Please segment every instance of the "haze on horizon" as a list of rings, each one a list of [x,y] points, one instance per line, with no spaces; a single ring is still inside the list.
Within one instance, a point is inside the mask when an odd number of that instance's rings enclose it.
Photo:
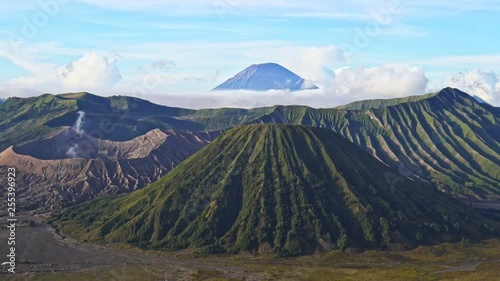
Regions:
[[[435,91],[448,86],[458,88],[500,107],[500,53],[496,27],[500,21],[500,2],[491,0],[467,1],[436,0],[432,1],[376,0],[339,3],[323,0],[305,4],[301,1],[223,0],[188,0],[183,2],[154,0],[137,1],[95,0],[28,0],[6,4],[0,8],[0,97],[39,95],[46,92],[54,93],[86,91],[101,95],[121,95],[136,96],[164,104],[194,108],[227,106],[250,107],[280,104],[300,104],[318,107],[331,107],[356,100],[399,97]],[[275,91],[260,93],[246,91],[215,93],[210,90],[250,65],[275,61],[316,85],[321,89],[297,92]]]

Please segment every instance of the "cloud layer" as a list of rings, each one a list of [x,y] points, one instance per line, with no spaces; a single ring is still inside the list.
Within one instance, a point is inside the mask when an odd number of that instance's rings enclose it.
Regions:
[[[122,75],[116,59],[125,61],[131,54],[107,55],[95,53],[87,53],[80,57],[71,54],[72,61],[62,66],[38,61],[32,56],[18,56],[14,53],[7,53],[3,55],[13,63],[30,73],[0,85],[0,97],[38,95],[44,92],[56,93],[74,91],[88,91],[103,95],[118,94],[150,99],[163,104],[193,108],[222,107],[245,107],[270,106],[280,104],[296,104],[317,107],[332,107],[358,100],[399,97],[422,94],[450,86],[478,96],[496,106],[500,106],[500,75],[494,72],[489,72],[478,69],[451,75],[444,79],[440,78],[432,81],[432,88],[429,87],[429,79],[423,67],[404,64],[390,64],[368,67],[357,67],[347,66],[334,69],[332,66],[346,63],[342,50],[333,45],[325,46],[287,46],[285,42],[256,42],[252,45],[230,44],[223,51],[234,56],[232,49],[239,49],[244,53],[243,61],[229,71],[227,69],[217,70],[211,73],[193,72],[192,65],[186,65],[186,61],[195,65],[205,61],[202,57],[193,60],[183,59],[175,62],[167,59],[156,60],[146,59],[150,63],[139,67],[135,66],[135,72]],[[262,93],[243,91],[220,93],[209,92],[209,90],[251,63],[274,62],[281,64],[308,80],[312,80],[320,89],[291,93],[284,91],[273,91]],[[221,44],[209,45],[210,49],[220,48]],[[164,45],[151,47],[169,51]],[[197,49],[193,46],[188,45],[188,51]],[[218,63],[225,65],[226,61]]]
[[[352,69],[347,67],[334,70],[326,81],[326,85],[319,89],[294,92],[275,90],[264,92],[243,91],[209,92],[195,92],[183,95],[167,95],[150,94],[141,97],[158,103],[190,108],[202,108],[235,107],[248,108],[279,105],[305,105],[318,108],[334,107],[354,101],[364,99],[389,98],[421,94],[425,93],[428,80],[422,68],[413,66],[399,65],[386,65],[381,67],[361,68]]]

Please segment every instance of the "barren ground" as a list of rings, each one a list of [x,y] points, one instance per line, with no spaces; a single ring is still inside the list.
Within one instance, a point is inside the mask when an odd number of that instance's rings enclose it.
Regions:
[[[336,253],[284,260],[275,258],[249,255],[232,257],[206,257],[200,258],[184,253],[148,253],[135,249],[121,249],[83,243],[60,236],[49,226],[40,222],[40,218],[26,215],[18,217],[19,221],[32,219],[39,221],[33,226],[18,226],[16,232],[16,247],[17,263],[16,274],[5,274],[5,268],[1,269],[0,280],[129,280],[133,281],[146,280],[497,280],[497,269],[500,264],[500,241],[496,240],[476,244],[464,245],[453,244],[419,248],[409,252],[367,252],[359,254],[347,253]],[[0,230],[0,261],[4,261],[8,246],[6,240],[9,231],[3,226]],[[5,222],[5,218],[0,218],[0,222]]]

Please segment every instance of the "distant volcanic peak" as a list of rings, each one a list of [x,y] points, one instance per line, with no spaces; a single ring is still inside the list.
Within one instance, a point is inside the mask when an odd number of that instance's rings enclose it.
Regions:
[[[265,63],[261,64],[255,64],[248,67],[231,78],[222,84],[212,90],[250,90],[257,91],[280,90],[284,90],[297,91],[311,89],[318,89],[318,87],[306,81],[302,78],[279,64],[273,63]]]
[[[254,64],[248,67],[247,70],[250,69],[260,70],[273,71],[279,71],[287,73],[294,73],[292,72],[286,68],[276,63],[263,63],[261,64]]]

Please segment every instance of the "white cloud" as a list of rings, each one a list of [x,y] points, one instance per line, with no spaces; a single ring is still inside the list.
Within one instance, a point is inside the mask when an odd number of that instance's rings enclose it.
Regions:
[[[23,45],[18,46],[16,50],[10,42],[0,41],[0,58],[4,57],[8,60],[14,65],[26,71],[32,75],[32,76],[28,78],[34,78],[34,80],[47,79],[56,66],[54,64],[50,63],[39,62],[36,53],[34,53],[38,50],[34,47]],[[42,49],[47,45],[40,45],[35,46],[40,49]]]
[[[404,65],[385,65],[380,67],[362,68],[351,69],[346,67],[335,70],[336,77],[333,80],[328,91],[332,91],[340,98],[345,101],[350,100],[401,97],[405,96],[423,94],[429,81],[426,76],[424,70],[420,67]]]
[[[455,87],[472,95],[476,95],[492,105],[499,106],[500,104],[500,75],[494,72],[487,72],[480,69],[475,69],[465,72],[460,72],[454,75],[449,76],[442,82],[443,86]]]
[[[64,66],[58,68],[57,73],[59,78],[64,86],[70,88],[77,88],[81,90],[103,89],[111,87],[118,82],[122,78],[116,63],[115,59],[105,57],[95,53],[88,53],[79,59]]]
[[[220,108],[224,107],[237,108],[247,108],[266,107],[278,105],[299,105],[310,106],[316,108],[331,108],[343,104],[342,99],[340,99],[334,94],[326,92],[321,88],[316,90],[305,90],[296,92],[292,92],[284,90],[272,90],[264,92],[260,92],[244,90],[232,91],[197,91],[184,94],[148,94],[141,97],[156,103],[172,106],[197,109],[204,108]]]
[[[54,93],[72,91],[91,91],[100,92],[108,90],[122,78],[116,62],[117,54],[111,54],[107,57],[94,53],[88,53],[76,60],[72,62],[62,66],[44,61],[39,53],[41,50],[54,48],[54,46],[35,44],[35,46],[23,46],[17,52],[8,47],[5,43],[0,42],[0,54],[0,58],[4,57],[13,64],[27,72],[25,75],[5,81],[0,82],[0,90],[4,91],[3,96],[15,95],[22,96],[37,94],[46,92],[50,92]]]
[[[309,79],[316,83],[324,83],[325,80],[329,79],[333,76],[332,71],[327,70],[334,64],[344,62],[345,60],[343,52],[335,46],[327,46],[325,47],[294,47],[286,48],[280,53],[282,57],[278,57],[279,62],[290,67],[291,69],[299,74],[304,76],[304,78]]]

